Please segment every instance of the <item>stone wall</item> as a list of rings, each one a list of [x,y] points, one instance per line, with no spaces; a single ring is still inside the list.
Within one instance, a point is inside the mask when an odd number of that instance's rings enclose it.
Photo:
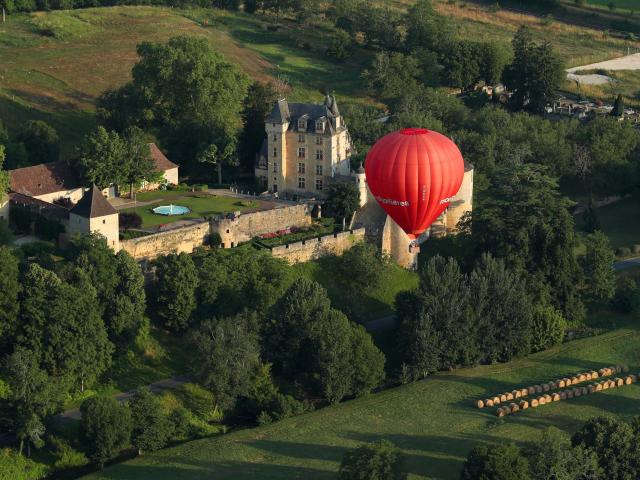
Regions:
[[[293,227],[303,227],[311,224],[311,218],[309,209],[307,205],[298,204],[287,206],[280,206],[273,209],[240,215],[233,219],[217,219],[212,222],[212,232],[219,233],[224,248],[229,248],[250,240],[259,235],[278,231]]]
[[[354,230],[325,236],[271,248],[272,255],[277,258],[284,258],[291,264],[310,261],[324,256],[333,254],[340,255],[349,249],[358,242],[364,241],[365,235],[365,228],[361,228]]]
[[[153,259],[161,255],[165,255],[171,253],[192,253],[195,248],[204,245],[208,240],[210,233],[210,225],[209,221],[204,221],[200,223],[143,237],[121,241],[120,244],[121,249],[125,250],[137,260],[148,259]]]

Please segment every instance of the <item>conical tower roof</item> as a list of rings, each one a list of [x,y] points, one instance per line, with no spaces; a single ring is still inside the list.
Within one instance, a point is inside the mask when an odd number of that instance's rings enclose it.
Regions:
[[[92,218],[101,217],[118,213],[113,207],[105,198],[100,191],[94,184],[91,189],[85,193],[79,202],[72,208],[70,212],[76,215],[86,218]]]

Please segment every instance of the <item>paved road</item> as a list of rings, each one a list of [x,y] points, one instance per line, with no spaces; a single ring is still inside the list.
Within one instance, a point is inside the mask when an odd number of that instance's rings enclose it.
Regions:
[[[190,381],[191,377],[186,375],[160,380],[149,385],[150,390],[154,393],[160,393],[164,391],[174,389]],[[63,412],[57,415],[56,418],[67,420],[71,419],[78,420],[82,417],[79,409],[72,409]],[[135,393],[135,389],[130,391],[119,393],[113,396],[122,403],[132,398]]]
[[[617,271],[624,270],[629,268],[640,267],[640,257],[632,257],[634,258],[630,258],[620,261],[614,263],[614,269]]]

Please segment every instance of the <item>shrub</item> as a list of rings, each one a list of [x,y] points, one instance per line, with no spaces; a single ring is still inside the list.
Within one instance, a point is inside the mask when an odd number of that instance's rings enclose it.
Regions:
[[[142,225],[142,218],[138,213],[134,212],[120,212],[119,215],[119,222],[120,226],[126,230],[133,228],[140,228]]]
[[[402,452],[388,441],[381,441],[375,444],[365,445],[360,447],[346,452],[341,463],[338,478],[341,480],[363,480],[367,479],[388,480],[403,480],[407,478],[407,474],[404,469],[404,464]]]
[[[49,446],[52,452],[55,457],[54,468],[60,471],[83,466],[89,462],[85,454],[74,449],[63,439],[52,435],[48,439]]]
[[[193,190],[201,192],[206,191],[210,188],[209,187],[207,184],[197,184],[193,185]]]
[[[620,257],[626,257],[630,255],[631,254],[631,250],[627,247],[620,247],[616,249],[616,255]]]
[[[613,304],[616,309],[624,313],[630,313],[638,311],[640,308],[640,289],[637,283],[633,278],[625,277],[620,282],[616,290],[616,293],[613,300]]]

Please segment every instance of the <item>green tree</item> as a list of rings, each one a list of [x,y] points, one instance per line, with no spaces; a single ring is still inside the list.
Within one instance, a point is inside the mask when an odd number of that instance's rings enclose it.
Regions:
[[[138,45],[137,52],[140,59],[132,70],[133,81],[116,93],[110,93],[110,100],[106,99],[102,103],[106,118],[120,118],[117,110],[123,107],[132,111],[127,125],[136,124],[143,128],[150,127],[156,128],[173,157],[184,159],[183,167],[195,168],[195,161],[203,146],[215,144],[219,152],[226,152],[230,145],[235,145],[235,140],[241,121],[240,113],[248,85],[247,77],[235,66],[225,60],[206,39],[194,37],[180,36],[172,38],[165,44],[145,42]]]
[[[568,435],[554,427],[549,427],[542,435],[540,440],[531,444],[525,452],[528,459],[532,479],[580,480],[600,478],[601,474],[596,455],[582,447],[572,448]]]
[[[265,118],[271,111],[277,99],[278,94],[273,83],[256,81],[249,87],[247,95],[243,103],[242,115],[243,127],[239,142],[241,162],[244,171],[248,171],[253,172],[256,154],[260,149],[265,137]]]
[[[154,451],[164,447],[168,442],[172,427],[169,420],[162,410],[162,406],[158,398],[155,397],[148,387],[141,387],[136,392],[129,403],[129,407],[131,414],[132,425],[131,440],[132,445],[137,449],[139,454],[145,452]]]
[[[599,465],[606,474],[606,479],[619,480],[637,478],[640,473],[636,457],[637,446],[634,442],[634,432],[630,425],[623,421],[612,417],[594,417],[586,422],[580,430],[573,435],[572,440],[573,447],[583,447],[591,451],[597,457]]]
[[[29,120],[22,125],[16,136],[16,140],[23,143],[28,153],[30,164],[37,164],[57,161],[59,156],[59,139],[56,130],[45,122],[38,120]]]
[[[453,87],[458,87],[464,90],[473,86],[480,79],[481,73],[481,64],[484,45],[477,42],[463,40],[450,43],[441,57],[441,63],[443,64],[446,78],[446,84]]]
[[[183,331],[187,328],[196,305],[196,290],[198,286],[198,273],[190,255],[182,254],[171,254],[160,257],[154,261],[156,269],[155,304],[157,314],[167,328],[177,332]]]
[[[615,294],[616,286],[616,276],[613,266],[615,259],[615,255],[609,241],[608,237],[601,231],[597,231],[586,236],[585,240],[586,252],[582,260],[582,266],[586,282],[586,290],[585,295],[591,302],[605,303],[611,300]]]
[[[127,153],[126,143],[116,131],[108,131],[100,125],[96,131],[86,136],[79,149],[77,165],[85,182],[89,184],[94,184],[101,189],[105,188],[113,184],[121,184],[126,182],[125,173],[122,168],[124,164]]]
[[[384,276],[389,264],[388,260],[373,243],[363,242],[355,245],[349,250],[339,257],[339,269],[344,277],[350,279],[348,284],[358,290],[363,289],[374,288],[379,285]]]
[[[564,338],[566,326],[566,322],[560,313],[556,309],[549,305],[537,305],[533,311],[531,334],[531,350],[534,352],[544,350],[561,343]]]
[[[615,296],[613,300],[613,305],[620,311],[624,313],[634,313],[640,310],[640,289],[635,279],[628,277],[623,277],[619,282],[617,287]]]
[[[81,425],[90,459],[102,468],[106,462],[112,459],[129,444],[131,438],[132,426],[131,414],[128,408],[121,405],[114,397],[100,396],[93,396],[83,402],[80,408],[81,414]]]
[[[371,336],[362,325],[351,323],[351,347],[352,363],[354,367],[351,389],[351,393],[356,396],[360,396],[369,393],[374,389],[380,386],[385,376],[385,356],[374,343]]]
[[[5,146],[0,143],[0,204],[3,204],[6,200],[6,195],[9,189],[10,183],[10,179],[9,175],[7,171],[3,170],[5,159]]]
[[[258,337],[256,332],[257,322],[254,315],[247,313],[212,321],[204,322],[193,336],[193,342],[198,355],[196,373],[202,384],[213,392],[220,407],[225,410],[233,406],[238,396],[247,394],[260,365]]]
[[[521,27],[515,35],[512,42],[514,57],[512,64],[508,65],[504,73],[504,80],[508,89],[512,91],[511,103],[514,109],[519,110],[525,109],[537,113],[542,113],[547,105],[553,100],[555,95],[565,78],[562,60],[553,50],[549,43],[537,44],[533,41],[531,34],[527,27]]]
[[[123,180],[130,185],[130,195],[133,196],[134,185],[138,184],[144,180],[153,183],[161,181],[162,177],[162,172],[156,171],[155,163],[152,158],[149,144],[143,131],[136,127],[131,127],[125,133],[123,137],[125,144],[125,148],[122,169],[123,167]]]
[[[401,451],[391,443],[387,441],[382,440],[378,442],[366,445],[345,452],[340,467],[338,477],[341,480],[404,480],[408,477],[404,464],[404,457]]]
[[[487,362],[506,361],[530,353],[532,333],[532,304],[522,277],[516,272],[509,270],[504,261],[485,254],[480,259],[469,278],[469,288],[472,298],[473,312],[477,316],[476,329],[472,334],[478,338],[478,350]]]
[[[338,62],[342,62],[348,57],[353,46],[353,42],[351,37],[347,31],[338,28],[333,35],[326,50],[326,55],[331,59],[333,59]]]
[[[624,108],[625,108],[623,95],[619,94],[616,98],[614,104],[612,112],[611,110],[611,115],[615,117],[622,117],[624,113]]]
[[[417,380],[425,377],[431,373],[438,371],[440,367],[439,356],[441,336],[434,324],[430,314],[424,311],[421,311],[416,314],[402,318],[402,322],[399,332],[399,351],[403,352],[403,363],[408,367],[411,378]],[[403,300],[400,293],[396,301],[397,304],[402,304]],[[412,301],[411,296],[407,296],[409,301]]]
[[[384,101],[389,101],[401,97],[404,92],[418,87],[418,79],[422,73],[419,61],[416,57],[409,55],[405,55],[399,52],[378,52],[375,57],[371,67],[363,72],[363,77],[371,91],[379,98]]]
[[[529,467],[527,459],[513,443],[506,445],[481,445],[474,448],[470,453],[465,462],[461,475],[461,480],[528,480],[532,478],[529,474]]]
[[[339,182],[331,184],[327,189],[327,198],[325,202],[325,206],[328,211],[327,214],[337,219],[344,219],[348,225],[353,214],[359,207],[359,193],[354,183]]]
[[[6,246],[0,245],[0,352],[7,352],[11,343],[15,340],[19,310],[18,296],[21,290],[19,279],[18,259],[14,256],[10,248]]]
[[[234,142],[227,144],[222,152],[219,152],[218,146],[215,144],[211,144],[205,147],[197,156],[197,160],[201,165],[217,165],[218,185],[222,185],[222,165],[236,165],[236,160],[234,156],[236,147]]]
[[[451,36],[451,28],[447,19],[435,11],[432,0],[418,0],[408,11],[406,15],[407,41],[406,42],[408,47],[412,49],[423,48],[434,51],[439,51],[444,44],[446,44]]]

